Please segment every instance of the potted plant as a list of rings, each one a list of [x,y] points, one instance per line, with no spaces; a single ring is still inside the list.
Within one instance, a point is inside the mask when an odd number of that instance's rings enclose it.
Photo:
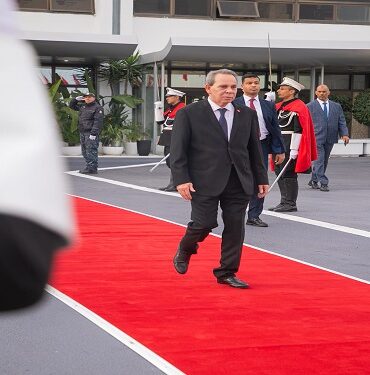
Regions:
[[[137,141],[137,149],[139,156],[148,156],[150,152],[151,148],[151,143],[152,143],[149,132],[143,131],[142,131],[140,135],[140,139],[138,140]]]
[[[103,153],[107,155],[121,155],[123,152],[123,127],[115,126],[111,124],[108,124],[103,127],[100,137],[103,147]]]
[[[124,144],[126,155],[137,155],[137,141],[140,139],[141,135],[141,125],[137,123],[130,121],[129,121],[124,125],[123,132],[125,141]]]

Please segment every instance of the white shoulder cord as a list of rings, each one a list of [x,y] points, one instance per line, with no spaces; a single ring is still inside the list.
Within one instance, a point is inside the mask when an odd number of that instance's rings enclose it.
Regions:
[[[281,111],[279,111],[278,115],[278,119],[284,119],[289,118],[287,123],[285,125],[281,125],[279,124],[280,127],[283,128],[287,127],[291,122],[292,121],[294,116],[298,114],[295,112],[289,112],[288,114],[284,115],[283,116]]]

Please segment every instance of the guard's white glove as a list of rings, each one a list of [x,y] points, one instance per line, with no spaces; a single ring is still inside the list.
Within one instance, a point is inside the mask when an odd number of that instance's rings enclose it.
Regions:
[[[298,133],[294,133],[291,135],[290,152],[290,158],[292,159],[296,159],[298,155],[298,152],[302,136],[302,134]]]
[[[291,150],[290,153],[290,158],[294,160],[297,158],[298,154],[298,150]]]
[[[265,95],[265,100],[273,102],[277,101],[276,100],[276,95],[274,91],[270,91],[272,92],[266,92]]]
[[[75,98],[77,99],[75,100],[79,101],[83,101],[84,100],[84,96],[79,96]]]
[[[164,121],[163,110],[163,105],[161,101],[156,101],[158,102],[154,102],[154,114],[155,120],[156,122],[160,122]]]
[[[96,136],[92,135],[90,135],[89,138],[91,140],[95,140],[96,138]]]

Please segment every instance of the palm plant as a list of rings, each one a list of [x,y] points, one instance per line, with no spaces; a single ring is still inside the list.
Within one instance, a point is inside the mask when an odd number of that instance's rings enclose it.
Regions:
[[[127,95],[128,89],[128,83],[133,87],[141,85],[143,74],[143,69],[139,62],[140,57],[139,52],[137,52],[130,56],[125,59],[117,60],[110,60],[107,62],[103,63],[99,66],[98,75],[102,80],[107,82],[110,87],[113,96],[119,94],[118,84],[123,81],[124,85],[124,95]]]
[[[70,99],[70,95],[67,89],[62,87],[61,83],[61,79],[60,79],[52,85],[49,89],[49,96],[51,100],[54,110],[55,116],[61,132],[63,141],[67,143],[69,146],[73,146],[79,144],[80,140],[78,128],[78,112],[73,110],[69,108],[67,104]]]

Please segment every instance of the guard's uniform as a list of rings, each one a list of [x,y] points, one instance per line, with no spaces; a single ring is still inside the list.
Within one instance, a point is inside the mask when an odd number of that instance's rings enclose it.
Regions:
[[[158,145],[164,146],[164,155],[166,156],[170,151],[171,138],[174,120],[177,112],[181,109],[185,107],[185,104],[182,102],[180,102],[175,105],[170,107],[165,111],[163,115],[165,120],[157,123],[160,125],[164,125],[158,142]],[[166,162],[167,166],[170,167],[170,161],[167,157]]]
[[[80,133],[80,138],[82,154],[86,162],[87,169],[91,171],[96,171],[98,167],[98,156],[99,134],[103,125],[104,112],[102,106],[95,101],[88,104],[84,103],[80,105],[76,99],[72,99],[70,103],[71,108],[79,111],[79,121],[78,126]],[[95,136],[94,140],[90,139],[90,135]]]
[[[278,103],[276,107],[278,114],[279,125],[283,136],[286,152],[285,160],[282,164],[274,166],[276,176],[280,173],[290,158],[291,146],[291,140],[293,133],[302,134],[297,158],[290,161],[288,166],[283,175],[278,182],[281,195],[281,203],[274,209],[279,211],[279,206],[285,210],[280,212],[292,210],[296,210],[296,202],[298,195],[298,188],[297,173],[310,173],[311,169],[311,162],[317,158],[316,144],[312,121],[307,106],[299,99],[295,98],[288,101]]]

